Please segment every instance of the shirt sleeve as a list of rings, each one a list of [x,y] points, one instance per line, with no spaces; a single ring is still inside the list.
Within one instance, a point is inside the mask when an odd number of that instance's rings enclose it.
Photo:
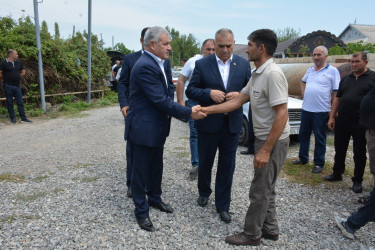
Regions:
[[[339,71],[335,68],[334,67],[334,72],[332,82],[333,80],[332,85],[332,89],[333,91],[337,91],[339,87],[340,81],[340,76]]]

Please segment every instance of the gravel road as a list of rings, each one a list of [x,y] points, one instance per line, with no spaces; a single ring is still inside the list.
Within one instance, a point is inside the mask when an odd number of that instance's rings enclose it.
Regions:
[[[141,230],[136,223],[133,213],[134,207],[132,200],[126,197],[125,172],[125,143],[123,139],[124,122],[117,106],[85,111],[78,117],[47,120],[35,119],[33,124],[16,124],[4,123],[0,124],[0,174],[11,173],[19,177],[24,176],[24,181],[0,181],[0,249],[27,248],[58,249],[86,248],[145,249],[241,249],[224,243],[224,237],[242,230],[246,211],[249,204],[248,193],[253,173],[252,156],[243,156],[238,153],[245,148],[239,147],[236,162],[231,205],[232,222],[228,224],[221,222],[214,206],[213,193],[206,208],[201,208],[196,204],[197,194],[197,183],[187,179],[190,166],[189,154],[188,125],[173,119],[171,133],[165,146],[163,184],[163,200],[171,205],[175,210],[173,214],[166,214],[154,209],[150,209],[150,217],[157,231],[152,233]],[[280,178],[277,187],[277,205],[280,230],[280,239],[276,242],[263,240],[259,249],[375,249],[375,236],[374,223],[370,223],[358,231],[354,241],[344,238],[334,224],[333,219],[335,213],[346,217],[361,205],[354,203],[358,195],[350,191],[351,183],[349,177],[340,183],[333,184],[327,183],[314,187],[292,183],[284,178]],[[298,144],[290,147],[288,158],[297,157]],[[333,148],[328,148],[327,159],[332,161]]]

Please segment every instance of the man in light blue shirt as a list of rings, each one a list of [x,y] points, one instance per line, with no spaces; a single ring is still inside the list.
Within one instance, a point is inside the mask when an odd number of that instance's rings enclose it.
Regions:
[[[299,160],[293,161],[292,164],[305,164],[309,162],[309,150],[311,133],[314,132],[315,139],[314,162],[314,167],[312,170],[313,173],[320,173],[325,165],[326,142],[326,137],[327,125],[332,99],[336,94],[339,85],[340,75],[337,69],[326,62],[328,55],[328,51],[326,47],[322,46],[317,46],[313,52],[313,60],[315,65],[308,69],[302,80],[301,89],[301,93],[303,100],[299,138],[300,145],[299,156]]]

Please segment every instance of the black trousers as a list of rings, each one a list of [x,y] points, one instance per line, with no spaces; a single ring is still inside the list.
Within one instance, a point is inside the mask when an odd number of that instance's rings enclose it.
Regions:
[[[345,161],[348,147],[351,136],[353,139],[353,156],[355,168],[354,169],[354,177],[352,178],[353,182],[362,182],[367,158],[366,155],[366,141],[365,134],[366,130],[364,126],[360,125],[358,119],[352,118],[354,119],[341,118],[338,116],[335,123],[334,140],[335,152],[333,172],[340,175],[344,173],[345,169]]]

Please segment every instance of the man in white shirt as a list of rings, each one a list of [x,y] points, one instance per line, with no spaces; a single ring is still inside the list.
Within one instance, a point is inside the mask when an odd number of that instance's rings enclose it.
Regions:
[[[185,106],[183,98],[184,93],[185,89],[185,85],[191,77],[193,73],[195,66],[195,62],[200,59],[207,56],[211,55],[215,53],[215,44],[213,39],[207,39],[203,42],[201,50],[202,55],[197,55],[189,59],[184,66],[179,76],[176,88],[177,98],[177,102],[182,105]],[[189,119],[190,135],[190,146],[191,160],[192,168],[190,172],[190,179],[195,180],[198,174],[199,159],[198,154],[198,133],[195,127],[193,119]],[[187,100],[187,107],[193,107],[199,103],[193,100]]]

